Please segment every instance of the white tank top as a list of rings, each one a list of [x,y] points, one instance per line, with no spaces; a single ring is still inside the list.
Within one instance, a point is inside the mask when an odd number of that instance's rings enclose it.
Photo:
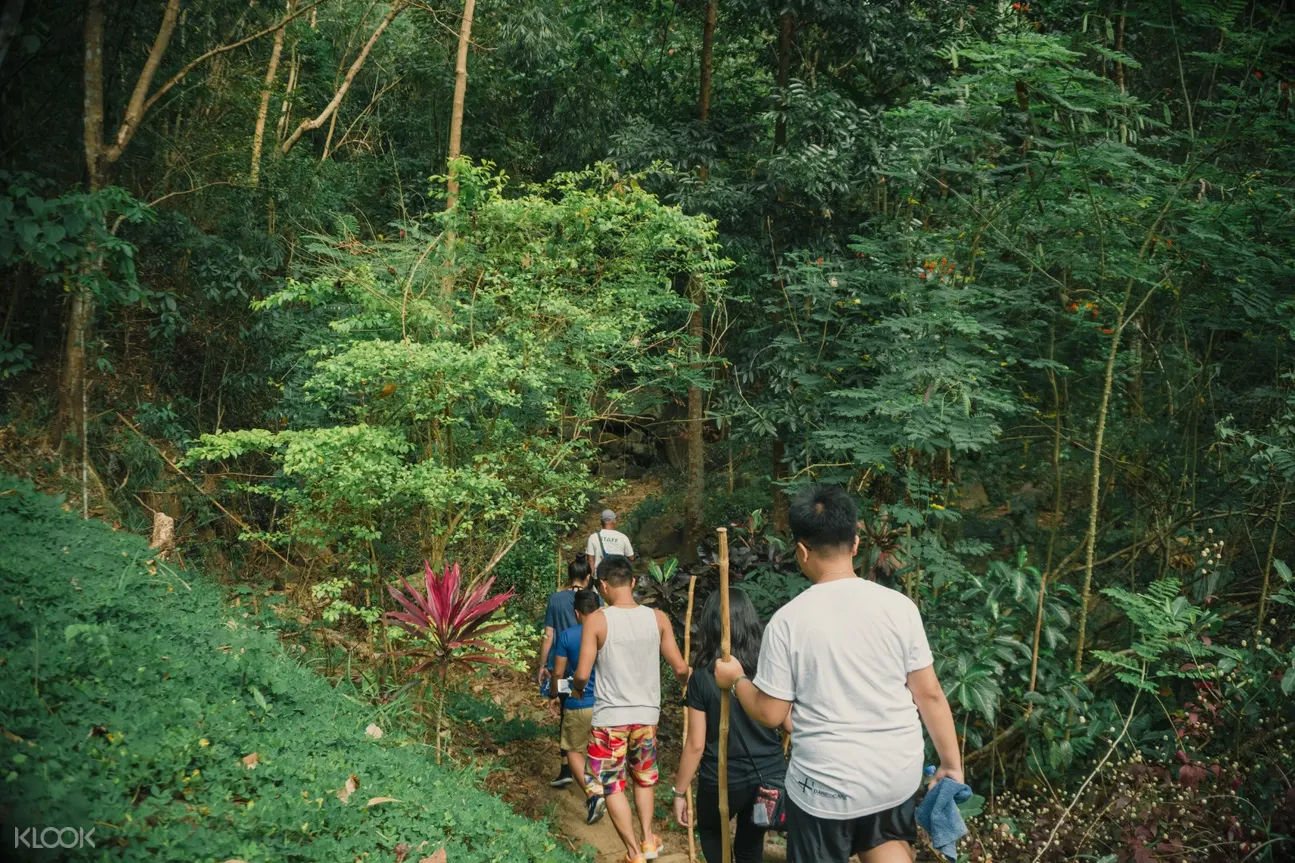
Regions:
[[[642,605],[631,609],[608,606],[602,609],[607,621],[607,637],[597,656],[593,726],[602,728],[632,725],[658,725],[661,699],[660,678],[660,635],[654,609]]]

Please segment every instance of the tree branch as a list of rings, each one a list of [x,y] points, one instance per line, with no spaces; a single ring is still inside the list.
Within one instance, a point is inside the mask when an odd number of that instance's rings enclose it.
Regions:
[[[147,108],[145,101],[149,89],[173,34],[179,15],[179,0],[168,0],[158,32],[143,68],[138,77],[127,107],[125,115],[113,145],[104,151],[104,157],[109,163],[117,161],[142,120]]]
[[[312,120],[303,120],[296,129],[282,145],[281,152],[287,154],[306,131],[319,128],[332,116],[345,96],[375,43],[394,19],[406,6],[405,0],[395,0],[389,12],[373,33],[350,68],[340,87],[320,114]]]
[[[234,50],[281,29],[302,15],[329,1],[327,0],[318,0],[313,3],[285,16],[281,21],[274,25],[235,42],[211,50],[199,56],[185,66],[154,93],[144,104],[141,113],[141,119],[162,96],[179,83],[195,68],[213,57]]]

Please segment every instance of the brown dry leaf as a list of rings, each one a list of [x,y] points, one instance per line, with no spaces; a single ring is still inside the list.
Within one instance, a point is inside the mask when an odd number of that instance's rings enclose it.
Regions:
[[[246,769],[251,770],[255,769],[259,762],[259,753],[254,752],[245,756],[241,760]]]
[[[409,854],[410,846],[406,843],[398,843],[395,847],[395,857],[396,863],[403,863]]]
[[[371,723],[365,728],[365,734],[372,739],[380,739],[384,733],[380,727],[375,724]]]
[[[398,798],[382,796],[384,797],[375,797],[368,800],[365,808],[380,804],[392,802],[400,802]]]
[[[418,863],[447,863],[446,849],[442,848],[432,854],[421,859]]]
[[[344,786],[337,791],[336,795],[343,804],[347,803],[351,794],[355,792],[359,786],[359,781],[357,775],[351,774],[348,778]]]

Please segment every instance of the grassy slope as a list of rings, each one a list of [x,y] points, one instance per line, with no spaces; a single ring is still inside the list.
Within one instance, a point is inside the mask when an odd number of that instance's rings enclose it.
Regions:
[[[82,522],[24,484],[0,476],[0,725],[0,818],[6,855],[12,851],[13,826],[95,827],[96,851],[31,851],[32,859],[120,859],[194,861],[394,860],[397,843],[411,845],[410,863],[446,844],[449,861],[573,861],[541,825],[527,821],[477,787],[472,775],[433,765],[429,749],[389,734],[379,742],[364,735],[372,713],[336,694],[326,682],[285,655],[272,632],[252,628],[224,604],[219,588],[198,574],[147,565],[151,556],[143,540],[93,521]],[[335,794],[354,773],[360,788],[344,805]],[[248,771],[240,759],[255,751],[260,764]],[[400,800],[366,807],[373,796]]]

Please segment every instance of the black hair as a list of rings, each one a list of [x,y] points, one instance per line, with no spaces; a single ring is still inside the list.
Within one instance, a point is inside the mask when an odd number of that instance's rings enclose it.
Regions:
[[[607,582],[611,587],[622,587],[633,583],[634,575],[632,562],[625,556],[616,554],[606,555],[597,568],[597,576],[599,580]]]
[[[590,564],[584,551],[576,554],[574,559],[568,563],[567,568],[568,584],[585,583],[590,574]]]
[[[597,592],[591,589],[582,589],[575,592],[574,599],[574,610],[583,615],[588,615],[597,610],[600,606],[600,600]]]
[[[789,506],[788,521],[794,541],[804,544],[807,548],[816,551],[849,550],[857,536],[857,504],[841,487],[835,485],[817,484],[797,494]]]
[[[763,626],[750,599],[742,589],[733,587],[730,591],[729,609],[731,645],[730,652],[741,664],[745,674],[750,677],[755,676],[762,640]],[[713,669],[713,665],[721,656],[722,621],[721,612],[721,599],[719,591],[713,591],[704,604],[698,623],[698,642],[693,664],[695,668]]]

